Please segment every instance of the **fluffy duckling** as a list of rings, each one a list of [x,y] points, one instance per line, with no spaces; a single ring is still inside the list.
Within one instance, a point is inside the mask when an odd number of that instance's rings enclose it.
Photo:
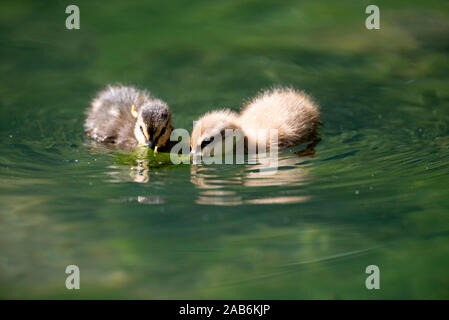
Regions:
[[[139,145],[148,146],[156,152],[158,148],[163,147],[169,139],[172,130],[171,121],[171,113],[166,103],[159,99],[150,96],[148,92],[139,90],[133,87],[129,87],[117,85],[115,86],[109,86],[98,94],[93,100],[90,107],[87,111],[87,117],[84,125],[85,131],[89,137],[97,141],[101,142],[114,144],[123,147],[133,148]]]
[[[258,143],[263,143],[259,138],[260,131],[265,130],[267,136],[265,141],[267,150],[272,146],[269,130],[276,129],[278,133],[277,144],[279,148],[284,148],[302,144],[306,142],[314,142],[319,139],[318,130],[321,123],[319,108],[305,93],[292,89],[283,89],[279,88],[263,92],[244,106],[239,115],[229,110],[214,111],[206,113],[196,122],[192,132],[191,141],[192,154],[210,152],[220,134],[224,142],[226,135],[231,133],[225,129],[237,129],[243,134],[235,138],[238,142],[240,137],[244,137],[245,152],[248,152],[249,142],[254,146]]]
[[[225,110],[213,111],[207,113],[197,120],[192,132],[190,142],[192,155],[198,154],[204,152],[210,152],[214,147],[218,140],[217,137],[221,135],[221,138],[224,143],[227,134],[229,135],[231,132],[225,129],[230,129],[239,130],[240,126],[238,122],[238,114],[230,110],[226,109]]]
[[[253,133],[261,129],[277,129],[278,133],[278,148],[285,148],[290,147],[307,142],[315,141],[318,137],[318,130],[321,123],[319,107],[310,97],[303,92],[288,88],[289,89],[275,89],[263,92],[248,103],[244,107],[239,118],[242,128],[248,135],[248,139],[258,139]]]

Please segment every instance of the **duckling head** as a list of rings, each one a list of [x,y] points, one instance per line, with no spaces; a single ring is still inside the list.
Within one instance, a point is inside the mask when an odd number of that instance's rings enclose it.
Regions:
[[[197,156],[203,154],[207,154],[213,156],[213,151],[218,143],[224,143],[228,135],[232,135],[236,130],[240,131],[241,129],[237,121],[237,114],[227,109],[218,111],[208,112],[195,122],[190,141],[191,151],[191,156]]]
[[[157,152],[157,148],[165,145],[169,138],[172,130],[171,121],[171,116],[170,111],[164,103],[160,102],[153,102],[142,105],[138,111],[134,105],[131,107],[131,112],[136,121],[134,131],[135,137],[140,145],[148,146]]]

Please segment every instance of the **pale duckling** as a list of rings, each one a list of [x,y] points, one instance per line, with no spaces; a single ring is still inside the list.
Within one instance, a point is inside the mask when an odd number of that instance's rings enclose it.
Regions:
[[[238,120],[238,114],[225,108],[224,110],[212,111],[205,114],[196,121],[191,136],[190,142],[192,155],[198,154],[204,152],[209,152],[210,155],[213,155],[213,149],[220,137],[224,143],[226,135],[233,134],[228,129],[240,130],[240,126]]]
[[[169,139],[172,130],[171,121],[171,113],[166,103],[159,99],[150,96],[148,92],[139,90],[133,87],[129,87],[117,85],[115,86],[109,86],[98,94],[93,100],[90,107],[87,111],[87,117],[84,125],[85,131],[89,137],[97,141],[116,145],[122,147],[134,148],[140,145],[152,148],[155,152],[166,144]]]
[[[274,142],[270,140],[270,130],[274,129],[278,132],[277,147],[284,148],[295,146],[307,142],[316,143],[319,139],[318,130],[321,123],[319,108],[305,93],[292,89],[274,89],[263,92],[244,106],[240,114],[226,110],[208,112],[196,122],[192,132],[191,141],[192,154],[205,153],[211,154],[211,150],[219,140],[220,135],[223,140],[232,132],[225,129],[238,129],[241,135],[237,134],[235,145],[244,135],[244,150],[248,153],[248,144],[255,145],[263,142],[258,135],[261,131],[265,131],[266,137],[266,147],[268,151]]]

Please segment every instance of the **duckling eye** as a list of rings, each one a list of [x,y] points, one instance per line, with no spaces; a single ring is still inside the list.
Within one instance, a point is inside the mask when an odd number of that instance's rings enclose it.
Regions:
[[[202,141],[201,145],[201,149],[202,149],[208,145],[212,142],[213,142],[214,138],[215,137],[209,137],[211,138],[206,138]]]

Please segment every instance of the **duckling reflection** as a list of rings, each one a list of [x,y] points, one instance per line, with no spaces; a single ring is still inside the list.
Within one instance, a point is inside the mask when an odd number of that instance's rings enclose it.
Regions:
[[[110,178],[106,182],[113,183],[120,183],[124,182],[133,181],[139,183],[148,183],[150,180],[150,167],[147,160],[136,160],[137,164],[135,166],[127,167],[120,166],[116,165],[111,165],[107,167],[108,171],[104,173]]]
[[[131,177],[132,182],[141,183],[147,183],[150,181],[150,177],[151,165],[149,159],[135,159],[136,164],[130,167],[126,167],[114,165],[107,167],[112,170],[106,173],[112,178],[108,181],[117,183],[129,181]],[[165,202],[164,197],[151,195],[139,195],[132,197],[125,197],[117,199],[111,199],[111,201],[116,202],[131,202],[136,201],[143,204],[152,204],[150,205],[164,204]],[[143,157],[145,155],[144,151],[137,156]],[[129,172],[129,175],[122,173]]]
[[[112,199],[109,201],[119,203],[128,202],[132,202],[136,201],[143,204],[156,205],[164,204],[165,200],[161,197],[157,196],[139,196],[135,197],[125,197],[117,199]]]
[[[148,183],[150,179],[149,178],[149,161],[147,160],[136,160],[137,164],[137,166],[135,166],[131,167],[130,172],[130,176],[134,182],[141,183]]]
[[[257,163],[253,165],[248,164],[243,167],[227,166],[223,167],[195,165],[190,166],[191,174],[191,182],[199,191],[199,195],[196,201],[197,204],[216,205],[224,205],[229,206],[247,204],[267,204],[298,203],[306,201],[311,197],[299,194],[300,190],[296,189],[287,191],[283,190],[276,193],[275,189],[270,188],[270,196],[260,197],[261,192],[260,188],[285,186],[292,187],[301,187],[307,185],[308,181],[308,169],[298,165],[298,156],[294,154],[290,154],[284,156],[278,160],[278,169],[272,174],[264,174],[263,169],[270,169],[270,164],[262,159],[257,158]],[[238,191],[239,187],[249,187],[254,189],[245,189],[245,197]]]
[[[109,170],[105,173],[112,178],[108,182],[129,182],[131,180],[138,183],[147,183],[155,177],[158,177],[158,181],[152,182],[157,184],[161,183],[161,179],[164,180],[164,172],[158,169],[171,166],[170,158],[170,154],[161,153],[156,156],[154,152],[150,152],[148,148],[143,147],[135,149],[132,153],[125,153],[113,152],[113,150],[109,150],[109,154],[113,155],[116,164],[107,166]]]
[[[230,177],[223,178],[219,175],[220,171],[216,168],[207,166],[195,165],[191,165],[190,169],[191,175],[190,181],[200,190],[200,196],[194,201],[198,204],[227,205],[239,205],[243,204],[242,198],[234,190],[222,190],[234,184],[235,185],[241,185],[241,179],[239,174],[234,177]]]

